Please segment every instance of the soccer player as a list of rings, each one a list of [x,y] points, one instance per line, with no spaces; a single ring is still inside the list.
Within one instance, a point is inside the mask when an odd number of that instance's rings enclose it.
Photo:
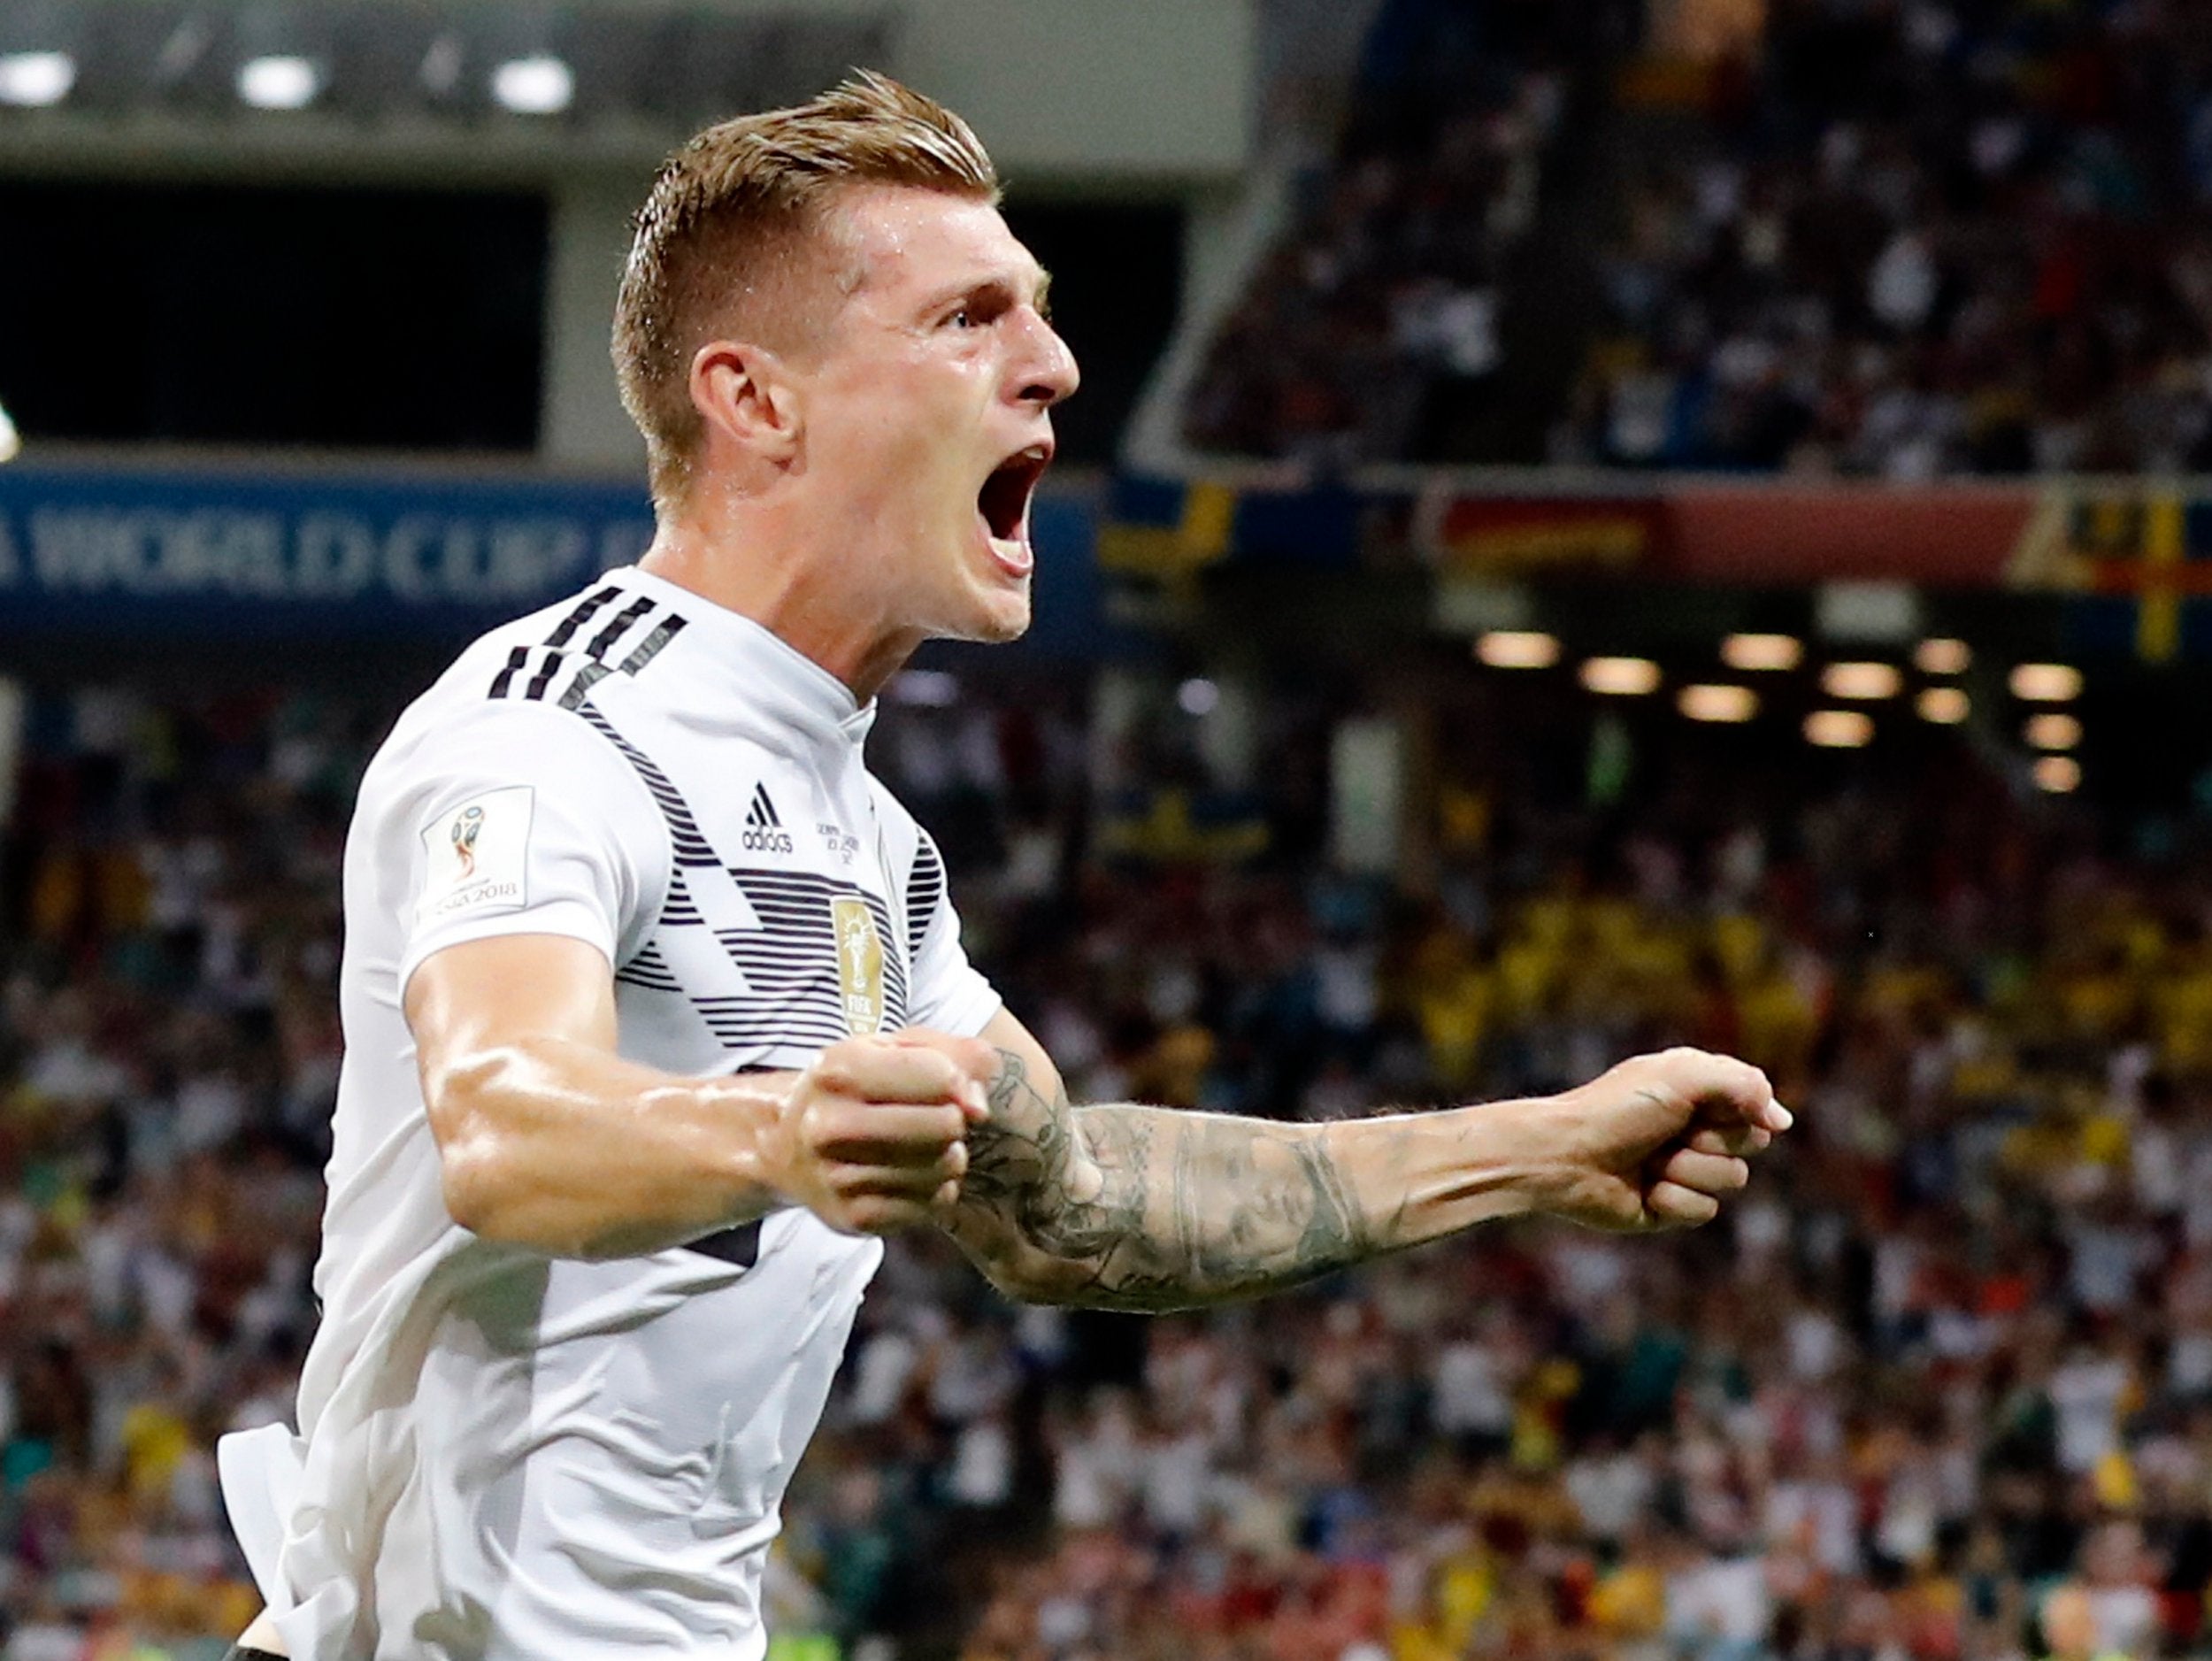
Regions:
[[[993,165],[962,120],[892,81],[865,74],[804,106],[716,126],[670,159],[640,216],[614,326],[623,396],[648,440],[659,533],[641,562],[477,642],[402,718],[365,774],[345,860],[344,1057],[318,1288],[324,1318],[301,1379],[298,1436],[280,1426],[224,1442],[225,1495],[268,1605],[246,1644],[303,1660],[580,1661],[604,1656],[761,1657],[760,1575],[787,1481],[816,1424],[885,1231],[942,1227],[1010,1297],[1150,1311],[1256,1296],[1501,1217],[1540,1211],[1621,1230],[1704,1222],[1788,1117],[1754,1067],[1691,1050],[1636,1058],[1561,1096],[1325,1125],[1276,1123],[1126,1104],[1071,1105],[1051,1059],[965,959],[935,847],[864,765],[875,693],[925,638],[1010,641],[1030,619],[1028,505],[1078,370],[1045,314],[1046,275],[1001,219]]]

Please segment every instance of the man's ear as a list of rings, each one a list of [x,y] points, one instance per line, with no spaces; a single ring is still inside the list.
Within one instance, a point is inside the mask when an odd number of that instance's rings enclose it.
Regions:
[[[795,385],[784,361],[764,347],[732,341],[715,341],[702,347],[693,359],[687,389],[707,430],[749,458],[779,464],[788,460],[797,450],[801,426]]]

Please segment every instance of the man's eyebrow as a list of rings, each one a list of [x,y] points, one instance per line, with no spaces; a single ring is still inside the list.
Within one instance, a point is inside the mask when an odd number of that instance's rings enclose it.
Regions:
[[[1002,273],[975,278],[963,283],[950,285],[930,298],[921,309],[927,313],[973,296],[995,293],[1010,304],[1019,304],[1024,286],[1019,276]],[[1050,318],[1049,293],[1052,274],[1040,265],[1029,288],[1029,303],[1042,317]]]

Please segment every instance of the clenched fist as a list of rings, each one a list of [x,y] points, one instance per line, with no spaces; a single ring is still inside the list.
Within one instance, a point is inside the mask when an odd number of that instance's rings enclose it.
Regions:
[[[1722,1197],[1743,1188],[1749,1176],[1746,1156],[1761,1151],[1793,1121],[1760,1070],[1739,1059],[1684,1047],[1625,1060],[1588,1083],[1535,1104],[1540,1130],[1540,1208],[1572,1221],[1606,1229],[1637,1230],[1702,1224],[1717,1216]]]
[[[966,1129],[988,1117],[987,1089],[998,1065],[992,1047],[981,1042],[911,1028],[894,1035],[848,1039],[830,1046],[793,1082],[764,1142],[768,1186],[842,1232],[882,1233],[929,1221],[936,1211],[956,1202],[967,1165]]]

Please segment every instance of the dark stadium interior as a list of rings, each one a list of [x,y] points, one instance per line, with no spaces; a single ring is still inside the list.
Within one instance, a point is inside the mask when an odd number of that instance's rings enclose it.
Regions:
[[[0,368],[17,419],[64,440],[410,450],[528,450],[536,440],[547,230],[544,202],[527,196],[482,193],[50,183],[0,186],[0,246],[38,250],[37,258],[0,266],[0,303],[12,317],[40,321],[0,334]]]

